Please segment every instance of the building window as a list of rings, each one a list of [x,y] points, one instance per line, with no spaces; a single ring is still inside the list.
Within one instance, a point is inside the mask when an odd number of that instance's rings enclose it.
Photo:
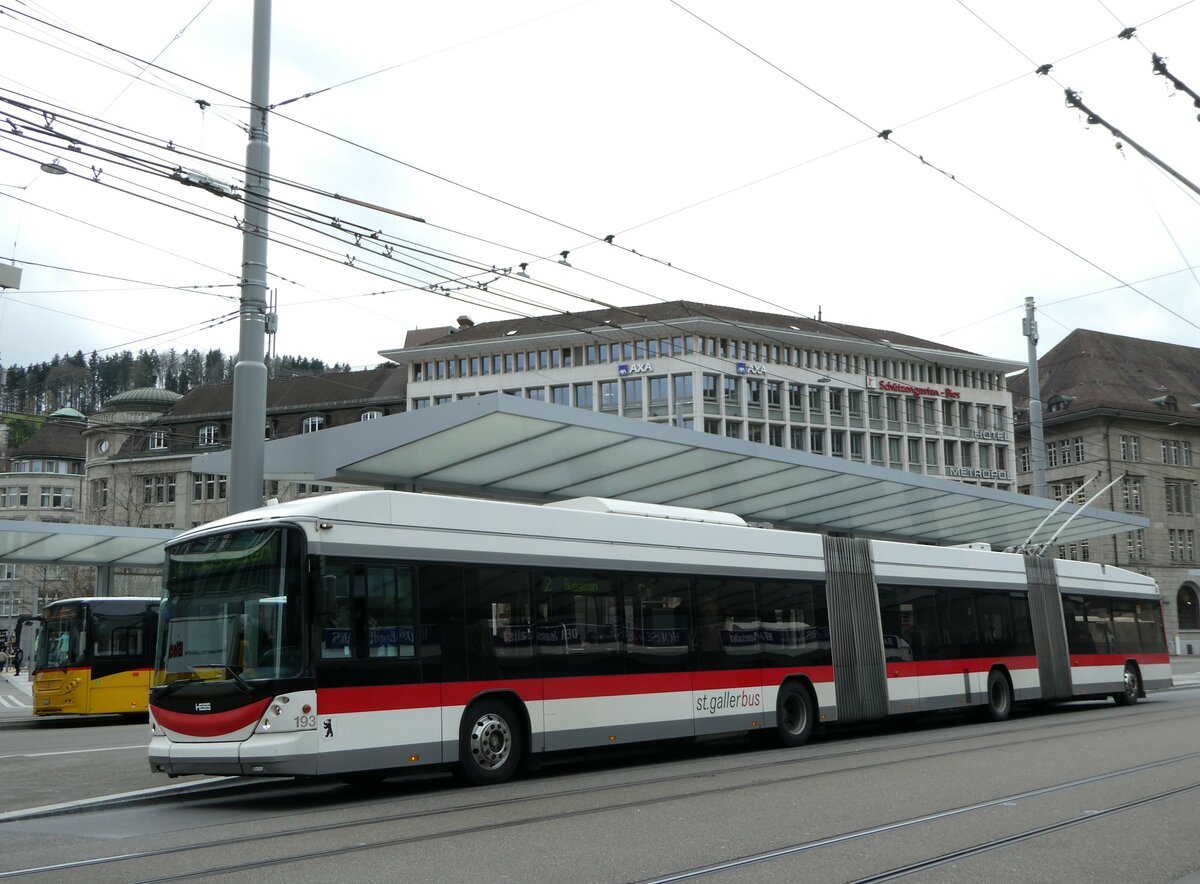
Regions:
[[[1198,604],[1197,593],[1191,586],[1185,585],[1178,590],[1177,597],[1177,608],[1179,625],[1179,629],[1200,629],[1200,604]]]
[[[1119,439],[1120,460],[1125,461],[1136,462],[1140,461],[1140,438],[1136,436],[1130,436],[1122,435]]]
[[[1046,457],[1046,467],[1053,468],[1058,466],[1058,457],[1059,449],[1058,445],[1053,442],[1048,442],[1045,447]]]
[[[301,429],[302,434],[314,433],[323,429],[325,424],[325,418],[322,416],[308,416],[303,419]]]
[[[1129,560],[1145,560],[1145,534],[1144,529],[1137,529],[1127,533],[1127,554]]]
[[[1166,480],[1165,484],[1166,500],[1166,510],[1168,514],[1179,515],[1193,515],[1192,493],[1193,483],[1174,480]]]
[[[9,508],[24,508],[28,506],[28,486],[8,486],[0,489],[0,507]]]
[[[618,407],[618,385],[616,381],[600,381],[601,410],[616,410]]]
[[[360,422],[364,422],[372,420],[376,420],[382,418],[383,412],[379,410],[364,411],[360,416]]]
[[[643,400],[643,379],[639,377],[637,378],[626,378],[623,383],[624,408],[640,408]]]
[[[824,455],[824,430],[818,429],[812,429],[809,434],[809,451],[814,454],[820,455]]]
[[[703,388],[702,395],[704,400],[715,402],[717,397],[717,376],[708,374],[702,375],[702,384]]]
[[[1126,477],[1123,481],[1122,485],[1123,501],[1125,511],[1130,512],[1142,512],[1142,479],[1137,477]]]
[[[803,427],[792,427],[790,430],[790,446],[792,450],[805,451],[806,433]]]
[[[40,508],[69,509],[74,508],[74,489],[69,487],[55,486],[42,486],[40,490]]]
[[[1177,466],[1191,466],[1190,443],[1173,440],[1161,440],[1162,463]]]
[[[1030,448],[1026,447],[1019,448],[1019,466],[1018,468],[1020,472],[1029,472],[1031,468],[1031,459]]]
[[[668,401],[669,379],[665,376],[655,376],[648,379],[650,402],[654,405],[665,405]]]
[[[1090,556],[1089,541],[1083,540],[1078,543],[1072,543],[1063,545],[1059,545],[1059,558],[1077,561],[1090,561]]]
[[[224,500],[227,496],[227,479],[226,475],[208,474],[193,474],[193,501],[212,500]]]
[[[1195,531],[1191,529],[1168,529],[1168,539],[1170,559],[1174,561],[1185,562],[1191,562],[1195,560]]]
[[[594,401],[593,396],[593,385],[590,383],[583,383],[574,385],[575,406],[583,409],[592,410]]]
[[[726,405],[735,406],[739,403],[739,383],[738,378],[725,376],[724,381],[724,398]]]
[[[545,401],[545,387],[530,387],[525,389],[525,396],[527,399],[539,401]]]
[[[198,433],[198,446],[212,446],[218,444],[219,433],[219,429],[217,425],[207,425],[200,427]]]
[[[552,404],[567,406],[570,405],[569,387],[566,385],[555,385],[550,388]]]
[[[107,477],[91,481],[91,490],[92,506],[97,509],[105,509],[108,505],[108,497],[109,489]]]
[[[151,450],[165,450],[167,447],[167,431],[157,430],[151,432],[149,436],[148,447]]]
[[[167,475],[145,476],[143,480],[143,504],[158,504],[171,503],[175,501],[176,487],[175,475]]]
[[[938,444],[936,440],[929,440],[925,442],[925,455],[927,467],[936,467],[938,463]]]

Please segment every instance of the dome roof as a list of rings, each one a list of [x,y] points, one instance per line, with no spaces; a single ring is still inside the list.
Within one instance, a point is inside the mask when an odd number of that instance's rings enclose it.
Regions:
[[[58,409],[49,415],[50,418],[62,418],[76,420],[82,420],[87,418],[82,412],[70,407],[63,407]]]
[[[117,394],[106,401],[103,410],[108,411],[144,408],[155,410],[167,410],[183,397],[177,393],[163,389],[150,387],[134,389]]]

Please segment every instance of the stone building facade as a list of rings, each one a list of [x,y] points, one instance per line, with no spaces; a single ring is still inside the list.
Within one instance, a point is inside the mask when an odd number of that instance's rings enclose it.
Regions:
[[[1054,551],[1059,557],[1111,563],[1155,577],[1162,593],[1169,642],[1177,652],[1200,654],[1200,550],[1197,546],[1200,468],[1200,349],[1078,329],[1039,359],[1039,383],[1042,402],[1047,490],[1053,499],[1083,503],[1115,479],[1116,483],[1095,502],[1102,508],[1145,516],[1150,527],[1082,543],[1058,546]],[[1032,465],[1028,419],[1028,377],[1024,374],[1009,380],[1017,409],[1017,466],[1020,492],[1031,493]],[[1048,539],[1059,522],[1049,524],[1040,540]]]

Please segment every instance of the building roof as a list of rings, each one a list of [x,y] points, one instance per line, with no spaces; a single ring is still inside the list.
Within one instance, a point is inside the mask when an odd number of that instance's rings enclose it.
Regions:
[[[82,422],[51,420],[47,422],[11,454],[12,459],[21,459],[33,457],[65,458],[83,460],[86,455],[86,441],[82,434],[85,426]]]
[[[756,311],[684,301],[673,301],[645,305],[493,321],[448,330],[441,336],[428,339],[411,332],[404,349],[379,351],[381,356],[400,362],[408,361],[411,351],[422,347],[439,348],[551,335],[569,338],[584,335],[595,340],[611,337],[611,330],[637,328],[651,335],[680,333],[709,325],[736,326],[776,335],[789,343],[794,339],[845,339],[847,347],[860,351],[866,346],[943,352],[964,357],[984,358],[974,353],[898,332],[816,320],[805,317]]]
[[[180,394],[164,389],[149,387],[147,388],[137,388],[120,393],[108,399],[104,404],[102,411],[116,411],[143,408],[151,410],[167,410],[181,398]]]
[[[406,375],[394,365],[378,368],[347,372],[337,372],[269,379],[267,390],[267,411],[344,406],[381,400],[404,400],[406,393]],[[232,413],[233,387],[232,382],[194,387],[171,409],[170,418],[188,420],[199,416],[228,415]]]
[[[1020,545],[1054,508],[1056,502],[919,474],[494,393],[376,420],[268,442],[265,449],[266,477],[365,485],[544,502],[590,496],[733,513],[747,519],[787,527],[940,544],[982,541],[1001,547]],[[1145,527],[1149,523],[1137,516],[1086,508],[1059,537],[1063,543]],[[228,474],[229,451],[193,457],[193,472]],[[1034,540],[1044,540],[1080,508],[1067,503]]]
[[[1038,375],[1044,422],[1053,423],[1098,411],[1113,412],[1155,420],[1200,420],[1200,349],[1083,329],[1072,332],[1038,360]],[[1027,408],[1029,386],[1027,371],[1008,379],[1016,408]],[[1169,399],[1174,399],[1175,411],[1169,407]]]

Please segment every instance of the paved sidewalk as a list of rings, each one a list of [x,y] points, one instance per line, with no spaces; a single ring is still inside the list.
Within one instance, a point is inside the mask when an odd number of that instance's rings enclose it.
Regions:
[[[0,693],[7,693],[14,692],[27,698],[32,697],[32,690],[28,672],[24,671],[19,675],[14,675],[9,669],[0,674]]]

